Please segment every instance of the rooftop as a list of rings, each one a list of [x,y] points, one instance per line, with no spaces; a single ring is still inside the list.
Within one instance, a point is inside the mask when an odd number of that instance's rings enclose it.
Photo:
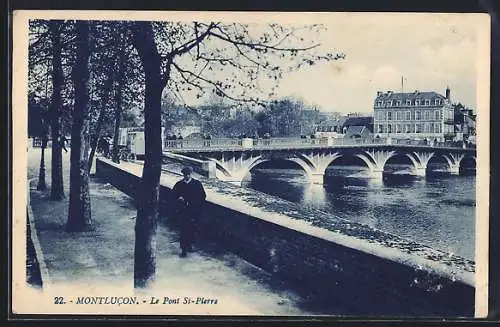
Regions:
[[[347,118],[343,125],[344,127],[353,126],[368,126],[373,124],[373,117],[369,116],[364,116],[366,117],[351,117]]]
[[[436,99],[436,98],[445,100],[447,98],[439,93],[432,91],[428,91],[422,92],[418,91],[404,93],[400,92],[398,93],[390,91],[384,93],[382,92],[377,92],[376,101],[395,100],[402,100],[425,99]]]

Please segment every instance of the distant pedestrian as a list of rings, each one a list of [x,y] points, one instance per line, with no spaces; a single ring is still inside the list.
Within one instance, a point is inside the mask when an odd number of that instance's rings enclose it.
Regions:
[[[178,144],[182,149],[183,145],[183,136],[179,133],[177,137],[178,143]]]
[[[173,188],[173,192],[177,202],[180,219],[180,237],[181,257],[185,257],[187,253],[193,251],[192,246],[195,240],[195,230],[197,225],[197,221],[200,215],[202,207],[206,197],[205,191],[201,182],[193,178],[192,177],[192,167],[185,167],[182,169],[183,179],[177,182]]]
[[[65,136],[63,134],[60,138],[60,145],[63,150],[67,153],[68,151],[66,148],[66,144],[67,140]]]
[[[266,132],[263,136],[264,140],[264,145],[265,145],[269,146],[270,144],[270,133]]]
[[[97,149],[98,153],[99,153],[107,157],[108,156],[109,148],[109,144],[106,136],[103,137],[98,139],[98,144]]]

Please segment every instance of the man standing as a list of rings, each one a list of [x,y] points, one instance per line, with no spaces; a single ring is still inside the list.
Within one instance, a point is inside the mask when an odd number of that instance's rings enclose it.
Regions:
[[[188,252],[192,251],[192,245],[194,241],[196,221],[200,214],[202,206],[206,197],[205,191],[200,181],[192,178],[192,167],[183,167],[182,172],[184,178],[176,183],[173,189],[174,196],[178,202],[179,213],[181,218],[180,231],[180,237],[181,257],[185,257]]]

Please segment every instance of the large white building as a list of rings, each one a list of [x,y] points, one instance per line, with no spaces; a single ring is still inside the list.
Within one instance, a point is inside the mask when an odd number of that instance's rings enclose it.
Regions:
[[[450,90],[448,87],[444,96],[435,92],[421,92],[417,91],[410,93],[396,93],[392,91],[384,92],[379,91],[374,101],[374,130],[375,136],[397,138],[425,139],[442,141],[453,138],[454,134],[454,110],[450,98]]]

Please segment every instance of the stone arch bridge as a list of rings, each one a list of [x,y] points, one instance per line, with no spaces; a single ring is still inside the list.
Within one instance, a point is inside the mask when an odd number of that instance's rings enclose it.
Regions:
[[[382,178],[385,166],[388,160],[396,156],[402,156],[407,157],[413,166],[413,174],[419,176],[425,176],[428,164],[432,158],[441,157],[448,166],[448,171],[452,174],[459,174],[461,164],[464,158],[470,158],[476,162],[476,149],[465,148],[439,147],[412,145],[388,145],[382,144],[366,145],[354,145],[313,147],[251,148],[210,148],[200,149],[178,148],[167,151],[194,162],[210,161],[215,164],[216,175],[218,179],[235,183],[241,183],[245,177],[252,169],[261,163],[278,159],[294,162],[304,170],[311,182],[321,184],[328,166],[341,157],[355,157],[362,160],[370,172],[373,178]]]

